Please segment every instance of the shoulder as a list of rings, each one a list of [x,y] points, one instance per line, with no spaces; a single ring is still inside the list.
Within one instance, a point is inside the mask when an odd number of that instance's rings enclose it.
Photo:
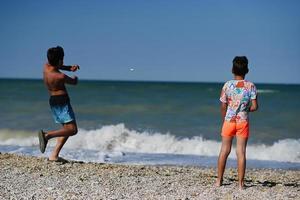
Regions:
[[[254,83],[249,81],[246,81],[245,84],[246,89],[254,93],[258,92],[257,91],[257,89]]]
[[[51,66],[47,65],[49,66],[45,66],[45,70],[44,71],[46,75],[55,79],[65,79],[65,76],[67,76],[63,73],[62,73],[55,68],[56,67]]]
[[[230,88],[233,84],[234,86],[234,81],[233,80],[229,80],[225,82],[223,86],[223,90],[224,89]]]
[[[50,67],[50,66],[47,62],[46,65],[45,63],[43,67],[44,71],[48,71]]]
[[[246,80],[245,81],[245,85],[249,87],[255,87],[255,84],[253,82]]]
[[[231,80],[227,81],[226,81],[223,86],[228,86],[231,82]]]

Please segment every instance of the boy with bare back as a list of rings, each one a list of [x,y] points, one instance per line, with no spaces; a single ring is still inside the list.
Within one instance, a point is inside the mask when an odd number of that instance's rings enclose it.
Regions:
[[[48,49],[47,53],[48,63],[44,64],[43,74],[44,82],[48,90],[50,97],[49,102],[53,117],[55,122],[62,125],[61,129],[46,132],[42,130],[38,133],[40,149],[41,152],[44,153],[47,145],[48,140],[52,138],[57,138],[56,146],[55,147],[49,158],[49,161],[60,161],[59,153],[69,136],[74,136],[77,132],[77,126],[74,113],[71,106],[70,101],[65,85],[66,84],[77,85],[78,79],[76,76],[70,77],[61,72],[60,70],[72,71],[73,72],[79,69],[79,65],[67,66],[63,66],[64,55],[64,51],[62,47],[58,46]]]

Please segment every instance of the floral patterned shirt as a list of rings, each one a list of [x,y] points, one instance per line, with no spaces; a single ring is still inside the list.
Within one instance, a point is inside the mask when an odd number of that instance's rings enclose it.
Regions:
[[[243,122],[248,121],[248,114],[251,103],[251,99],[252,100],[257,98],[257,93],[255,85],[252,82],[244,80],[230,80],[225,83],[222,89],[221,95],[220,97],[220,101],[227,104],[227,110],[225,118],[225,121],[237,122]]]

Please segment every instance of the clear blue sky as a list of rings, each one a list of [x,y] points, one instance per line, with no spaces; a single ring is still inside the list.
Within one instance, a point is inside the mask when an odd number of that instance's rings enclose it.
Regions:
[[[46,52],[49,47],[60,45],[65,48],[65,64],[79,64],[82,68],[77,74],[81,79],[116,80],[151,80],[174,81],[199,81],[222,82],[231,78],[231,63],[234,55],[246,55],[250,62],[250,72],[247,78],[255,82],[274,83],[300,83],[300,1],[294,0],[257,0],[251,1],[239,0],[209,0],[205,1],[195,0],[190,1],[164,0],[109,1],[63,0],[40,1],[34,0],[3,0],[0,6],[0,77],[21,78],[42,78],[42,66],[46,61]],[[134,67],[134,71],[129,70]]]

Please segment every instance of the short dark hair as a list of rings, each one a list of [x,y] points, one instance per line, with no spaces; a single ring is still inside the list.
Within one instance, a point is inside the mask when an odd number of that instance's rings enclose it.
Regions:
[[[249,71],[248,66],[248,60],[246,56],[237,56],[233,59],[232,63],[233,61],[232,72],[233,74],[241,76],[245,76]]]
[[[64,56],[64,51],[62,47],[60,46],[56,46],[58,47],[53,47],[48,49],[47,53],[48,63],[53,66],[58,66],[59,64],[59,60],[63,60]]]

